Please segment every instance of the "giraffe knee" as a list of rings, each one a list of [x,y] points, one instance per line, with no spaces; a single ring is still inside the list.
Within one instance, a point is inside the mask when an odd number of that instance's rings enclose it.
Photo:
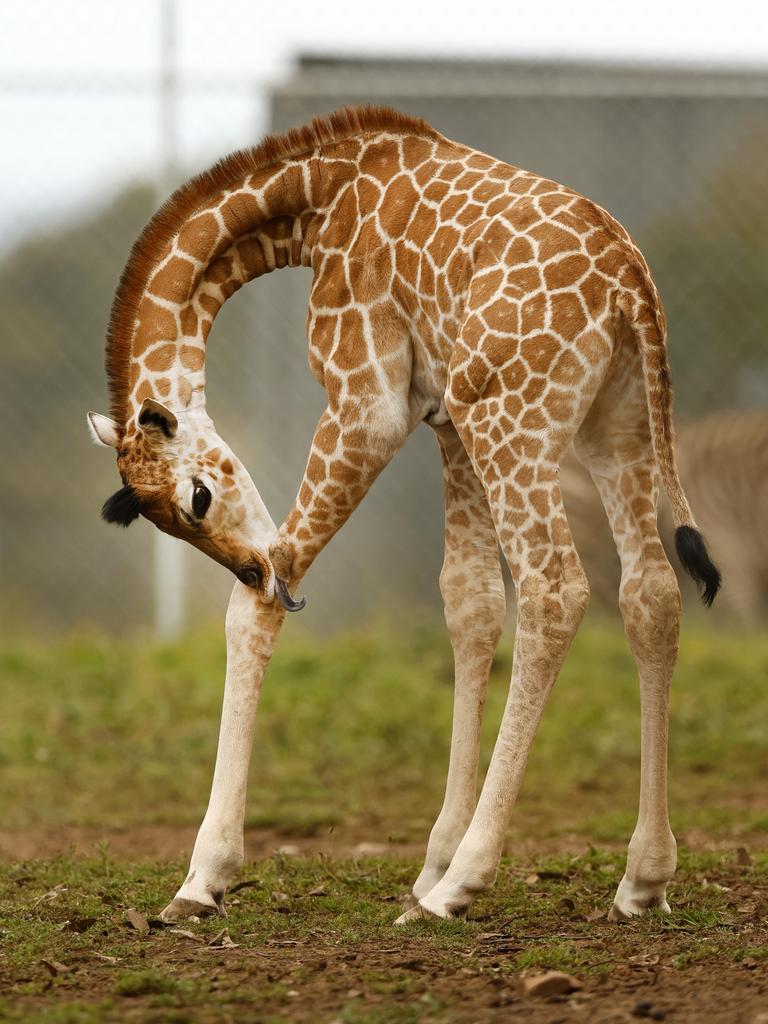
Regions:
[[[622,581],[620,596],[620,608],[625,615],[643,614],[655,619],[672,617],[677,618],[680,610],[680,595],[677,577],[668,562],[643,567],[639,575]]]
[[[458,571],[454,566],[444,567],[440,577],[440,587],[443,599],[445,619],[453,645],[469,642],[495,649],[500,639],[506,619],[506,599],[503,581],[500,570],[477,567],[467,562]]]
[[[582,620],[588,608],[590,600],[590,586],[585,572],[579,563],[576,571],[571,573],[563,581],[561,590],[563,607],[565,611],[565,622],[575,632]]]
[[[637,643],[650,634],[655,640],[662,634],[677,635],[680,615],[680,595],[677,577],[668,562],[646,565],[638,576],[623,580],[620,595],[620,607],[630,641]]]
[[[582,565],[578,562],[567,571],[554,579],[537,574],[529,576],[522,580],[518,588],[519,615],[534,623],[546,624],[547,632],[552,638],[562,636],[568,644],[578,628],[589,605],[590,593],[589,584]]]

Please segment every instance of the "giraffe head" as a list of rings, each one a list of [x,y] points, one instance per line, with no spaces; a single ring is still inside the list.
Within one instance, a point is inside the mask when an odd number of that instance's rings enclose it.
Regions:
[[[182,538],[233,572],[241,582],[257,590],[266,603],[277,599],[291,612],[303,607],[303,601],[294,601],[284,581],[277,579],[268,553],[278,532],[247,470],[217,433],[205,411],[197,410],[176,414],[156,400],[147,397],[123,433],[112,418],[91,412],[87,422],[94,442],[117,449],[117,462],[124,486],[105,502],[101,515],[106,521],[126,527],[141,514],[170,536]]]

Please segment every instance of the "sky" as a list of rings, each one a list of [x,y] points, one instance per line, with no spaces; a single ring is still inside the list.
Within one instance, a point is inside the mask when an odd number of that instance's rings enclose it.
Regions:
[[[768,71],[768,1],[734,0],[718,5],[686,0],[643,0],[642,5],[606,0],[548,0],[544,3],[480,0],[460,4],[444,0],[388,0],[380,7],[364,0],[308,2],[176,0],[177,54],[183,89],[179,105],[178,146],[180,162],[192,172],[228,150],[253,143],[265,126],[264,89],[289,74],[292,62],[299,52],[350,54],[596,59],[756,67]],[[0,148],[0,249],[24,234],[71,215],[82,204],[104,201],[127,182],[154,174],[158,168],[160,124],[154,89],[160,63],[160,0],[26,0],[6,5],[0,37],[0,112],[6,141]]]

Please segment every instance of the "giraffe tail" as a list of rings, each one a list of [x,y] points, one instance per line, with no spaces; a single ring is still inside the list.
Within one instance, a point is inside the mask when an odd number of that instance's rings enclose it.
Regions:
[[[671,506],[675,531],[675,544],[678,557],[685,570],[698,585],[703,603],[710,607],[721,585],[721,573],[710,557],[702,534],[698,529],[680,481],[675,454],[675,439],[672,415],[672,388],[666,341],[666,322],[658,294],[646,271],[642,299],[634,292],[624,292],[619,295],[617,304],[624,315],[636,340],[643,368],[652,445],[664,488]]]

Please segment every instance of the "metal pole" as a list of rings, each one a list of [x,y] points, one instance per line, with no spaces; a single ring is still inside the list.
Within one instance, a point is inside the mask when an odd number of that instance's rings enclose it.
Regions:
[[[160,35],[161,39],[159,101],[159,163],[157,179],[157,206],[165,201],[174,189],[177,164],[177,117],[176,18],[176,0],[160,0]],[[157,637],[169,640],[179,635],[185,623],[185,554],[183,542],[155,530],[154,535],[154,624]]]

